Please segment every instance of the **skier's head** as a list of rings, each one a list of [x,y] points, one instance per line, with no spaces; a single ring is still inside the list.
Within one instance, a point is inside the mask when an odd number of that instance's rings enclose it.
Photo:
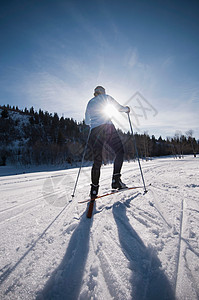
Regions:
[[[100,94],[105,94],[105,89],[101,86],[97,86],[94,91],[94,96],[96,96]]]

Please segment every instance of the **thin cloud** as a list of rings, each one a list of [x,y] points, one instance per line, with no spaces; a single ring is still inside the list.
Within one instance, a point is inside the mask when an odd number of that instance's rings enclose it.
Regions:
[[[77,96],[75,92],[67,83],[55,76],[46,72],[37,73],[31,74],[30,78],[26,82],[24,91],[30,103],[34,104],[38,108],[42,108],[49,111],[60,112],[67,109],[71,110],[73,107],[73,103],[72,99]]]
[[[124,57],[124,65],[128,68],[132,68],[138,64],[138,54],[136,49],[128,49],[128,50],[125,56]]]

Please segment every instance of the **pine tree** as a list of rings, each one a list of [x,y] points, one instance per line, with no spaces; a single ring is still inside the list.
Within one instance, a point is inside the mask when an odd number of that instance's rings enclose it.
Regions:
[[[5,109],[1,112],[1,117],[6,119],[7,117],[8,119],[9,113],[8,115],[8,111],[9,110]]]

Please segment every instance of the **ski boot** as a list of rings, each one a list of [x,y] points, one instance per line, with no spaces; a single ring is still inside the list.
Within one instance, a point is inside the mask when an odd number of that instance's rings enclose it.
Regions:
[[[90,201],[88,205],[87,212],[87,218],[91,218],[92,216],[94,206],[95,200],[97,197],[99,186],[100,185],[97,185],[91,184],[90,197]]]
[[[121,174],[117,173],[119,174],[114,174],[112,178],[112,189],[123,189],[127,188],[126,184],[125,184],[122,182],[120,176],[121,178]]]
[[[97,185],[91,184],[90,196],[91,200],[95,199],[96,198],[98,193],[99,185]]]

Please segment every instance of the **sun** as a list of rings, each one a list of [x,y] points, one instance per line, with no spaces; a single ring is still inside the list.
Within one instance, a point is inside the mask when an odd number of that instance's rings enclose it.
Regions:
[[[105,115],[109,118],[113,120],[112,121],[116,120],[120,120],[121,116],[121,113],[119,112],[118,111],[113,105],[109,104],[107,104],[104,109],[104,111],[103,109]]]
[[[104,109],[104,114],[110,118],[112,118],[114,114],[114,109],[115,109],[111,104],[107,104]]]
[[[128,125],[126,115],[124,112],[119,112],[112,104],[108,104],[104,107],[103,112],[107,117],[108,118],[112,121],[116,128],[119,128],[126,131],[126,128],[128,128]]]

